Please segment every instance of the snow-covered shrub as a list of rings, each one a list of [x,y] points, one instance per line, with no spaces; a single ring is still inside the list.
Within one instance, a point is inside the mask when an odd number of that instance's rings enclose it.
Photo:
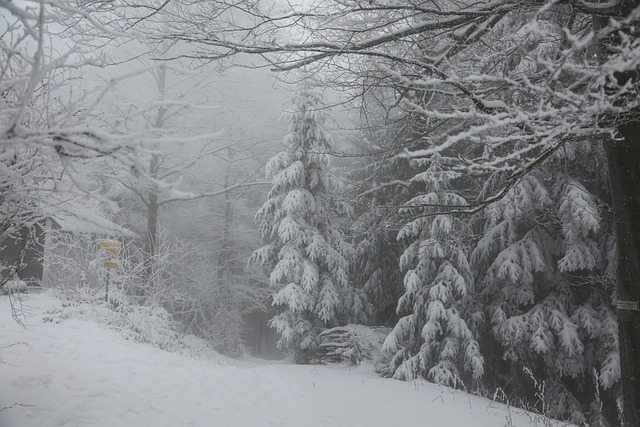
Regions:
[[[19,279],[16,278],[9,280],[0,288],[1,294],[6,295],[12,294],[23,293],[27,291],[27,283]]]
[[[53,286],[56,294],[64,303],[60,309],[47,314],[45,320],[58,322],[70,318],[89,318],[119,330],[128,339],[148,343],[161,348],[174,351],[183,347],[178,332],[183,328],[178,321],[198,317],[191,313],[200,307],[195,297],[190,297],[182,285],[179,266],[192,252],[164,237],[157,255],[158,259],[154,289],[140,297],[140,284],[144,282],[142,257],[137,256],[138,249],[133,242],[124,242],[117,258],[118,268],[108,270],[102,266],[108,255],[98,244],[100,239],[88,234],[67,233],[62,231],[53,231],[51,237],[51,244],[47,252],[46,261],[49,272],[49,286]]]
[[[44,265],[48,277],[45,286],[49,287],[71,289],[91,289],[96,290],[100,288],[104,289],[105,283],[106,270],[102,267],[102,263],[106,258],[103,250],[98,245],[99,238],[88,233],[73,233],[61,230],[49,230],[47,234],[47,247],[45,248]],[[114,236],[101,236],[105,238]]]
[[[184,346],[179,335],[176,331],[177,328],[175,322],[170,313],[158,306],[132,306],[122,317],[123,323],[123,329],[121,333],[128,339],[131,339],[137,342],[148,343],[168,351],[177,351]]]
[[[53,292],[62,302],[61,306],[48,310],[43,318],[43,321],[57,323],[71,319],[80,319],[94,321],[119,331],[124,338],[143,343],[147,343],[168,351],[178,351],[185,347],[177,331],[176,322],[168,312],[159,306],[141,306],[133,304],[114,306],[112,300],[105,302],[103,293],[84,292],[79,289],[60,289]]]

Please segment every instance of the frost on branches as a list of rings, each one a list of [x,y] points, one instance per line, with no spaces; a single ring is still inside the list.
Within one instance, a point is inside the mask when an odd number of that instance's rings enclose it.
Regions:
[[[354,322],[388,326],[394,324],[397,319],[396,309],[398,299],[404,292],[403,275],[399,268],[399,260],[405,248],[402,242],[398,242],[396,237],[403,224],[397,217],[397,207],[410,198],[412,194],[408,182],[414,171],[408,159],[389,156],[389,153],[398,153],[404,149],[404,138],[393,138],[399,133],[404,136],[410,132],[400,124],[390,123],[396,117],[384,121],[383,129],[367,129],[359,133],[352,143],[357,147],[362,144],[366,144],[365,151],[361,158],[349,163],[351,170],[348,176],[358,193],[354,200],[355,219],[350,228],[354,249],[351,265],[352,277],[352,285],[363,293],[367,302],[360,311],[354,313]],[[381,120],[373,105],[368,112],[375,116],[375,120]]]
[[[270,283],[273,304],[280,312],[270,323],[281,334],[280,345],[295,349],[299,362],[305,362],[311,352],[317,347],[319,328],[336,324],[343,307],[341,302],[351,299],[348,283],[348,255],[350,249],[337,226],[338,217],[350,215],[351,207],[337,197],[341,185],[329,169],[329,155],[332,139],[323,126],[326,119],[320,95],[313,90],[302,89],[293,96],[291,109],[284,113],[289,125],[289,132],[284,141],[288,151],[279,153],[268,162],[265,173],[272,178],[272,187],[267,200],[256,215],[261,235],[270,242],[255,252],[252,257],[254,261],[271,268]]]
[[[54,194],[63,194],[69,198],[75,197],[74,188],[88,194],[92,182],[81,171],[81,162],[100,157],[117,157],[118,151],[131,144],[125,136],[111,134],[91,124],[89,119],[100,102],[101,98],[115,82],[108,83],[102,92],[74,86],[81,75],[80,68],[89,63],[100,64],[100,57],[89,44],[97,39],[86,34],[82,37],[76,37],[80,27],[95,34],[98,20],[86,19],[91,12],[82,13],[74,5],[54,2],[22,2],[0,1],[0,247],[5,248],[7,242],[16,242],[21,254],[4,253],[0,288],[21,269],[23,248],[33,244],[29,236],[39,232],[39,224],[46,215],[45,208],[57,205],[60,201]],[[70,37],[64,44],[59,40],[66,36]]]
[[[465,316],[473,287],[473,278],[465,252],[465,247],[460,238],[460,231],[466,224],[452,215],[442,214],[430,216],[421,216],[407,223],[400,231],[398,240],[410,242],[401,258],[400,268],[407,271],[404,280],[405,291],[398,303],[398,313],[408,313],[399,320],[383,345],[383,352],[390,356],[392,373],[396,378],[408,380],[418,377],[424,377],[435,382],[454,386],[465,377],[470,378],[474,383],[480,380],[484,372],[484,362],[472,325]],[[450,190],[452,181],[459,177],[459,173],[447,171],[443,164],[447,159],[436,155],[428,160],[414,160],[429,166],[424,172],[416,175],[411,181],[424,185],[425,191],[409,201],[407,205],[432,205],[465,206],[466,200]]]

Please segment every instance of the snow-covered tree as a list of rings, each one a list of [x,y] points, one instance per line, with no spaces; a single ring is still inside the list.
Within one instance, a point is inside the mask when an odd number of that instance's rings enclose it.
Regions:
[[[402,379],[427,378],[433,381],[453,386],[466,378],[479,383],[484,371],[484,362],[475,333],[473,324],[467,316],[469,302],[473,295],[474,285],[461,232],[465,230],[466,222],[445,213],[432,216],[420,216],[409,221],[399,232],[398,239],[407,242],[408,246],[401,258],[400,268],[406,272],[404,279],[405,292],[398,302],[398,313],[404,314],[386,339],[382,350],[391,357],[391,369],[394,377]],[[413,161],[426,168],[423,172],[418,174],[410,181],[423,185],[424,191],[407,202],[407,206],[425,204],[463,206],[468,203],[452,189],[452,184],[461,175],[447,170],[445,164],[449,159],[437,155],[428,160]]]
[[[525,177],[502,198],[483,212],[483,236],[476,245],[471,257],[473,268],[480,286],[479,297],[485,305],[488,325],[498,348],[489,339],[482,344],[491,369],[488,380],[526,397],[534,389],[528,375],[545,382],[545,415],[581,423],[591,423],[598,417],[615,421],[615,397],[620,374],[616,317],[613,308],[613,277],[615,269],[615,245],[610,226],[610,218],[602,218],[604,203],[608,197],[598,158],[599,149],[588,141],[565,151]],[[598,394],[607,405],[604,415],[595,399]],[[597,384],[593,376],[594,371],[598,373]],[[602,388],[602,393],[597,393],[594,387]]]
[[[45,217],[44,208],[59,202],[53,193],[76,192],[91,193],[95,187],[78,163],[102,157],[116,158],[120,167],[136,171],[136,165],[120,156],[122,150],[135,144],[131,138],[107,131],[91,122],[90,118],[108,91],[123,79],[114,78],[100,87],[82,86],[79,70],[104,64],[101,55],[92,49],[92,43],[105,43],[107,30],[97,21],[89,18],[92,5],[86,4],[86,10],[76,4],[57,2],[38,2],[19,4],[9,1],[0,1],[0,247],[10,240],[25,248],[39,231],[35,225]],[[0,285],[21,267],[18,257],[7,263],[6,275],[0,278]],[[80,27],[87,32],[78,37]]]
[[[332,140],[325,127],[327,116],[319,92],[304,87],[293,95],[291,108],[284,115],[289,124],[289,132],[284,140],[287,150],[273,157],[266,166],[266,174],[272,178],[272,187],[267,200],[256,214],[261,234],[270,242],[252,254],[252,259],[271,269],[270,282],[273,304],[280,312],[271,322],[281,335],[280,344],[298,350],[302,361],[317,345],[320,327],[338,324],[343,310],[342,302],[349,291],[348,275],[349,269],[348,259],[350,248],[340,230],[340,221],[351,213],[351,207],[338,196],[341,185],[337,177],[331,173],[329,162]]]

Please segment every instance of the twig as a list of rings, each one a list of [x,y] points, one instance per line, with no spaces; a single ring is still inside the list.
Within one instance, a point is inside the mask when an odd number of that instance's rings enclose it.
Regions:
[[[33,407],[34,405],[29,404],[15,403],[10,406],[0,408],[0,412],[4,411],[5,410],[11,409],[17,406],[23,407],[24,408],[29,407]]]
[[[3,346],[0,346],[0,350],[6,349],[17,345],[28,345],[28,343],[26,342],[16,342],[11,344]]]

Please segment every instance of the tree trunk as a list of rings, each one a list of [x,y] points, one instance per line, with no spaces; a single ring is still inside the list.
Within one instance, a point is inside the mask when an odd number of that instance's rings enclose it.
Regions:
[[[218,267],[217,288],[215,305],[214,324],[217,330],[217,340],[214,344],[217,351],[232,357],[239,357],[242,353],[242,343],[241,328],[242,320],[237,298],[232,287],[236,285],[235,280],[237,273],[235,267],[237,263],[234,257],[234,243],[232,237],[233,215],[233,208],[229,192],[225,192],[224,205],[225,210],[222,240],[222,246],[218,258]],[[229,172],[227,172],[224,183],[226,189],[229,185]]]
[[[608,140],[604,144],[609,171],[617,247],[617,305],[623,410],[623,427],[640,427],[640,312],[637,305],[640,304],[640,128],[639,111],[629,111],[627,121],[618,126],[616,140]],[[627,37],[637,37],[637,30],[622,29],[599,41],[597,51],[601,62],[616,54],[616,50],[622,46],[623,35]],[[637,89],[640,84],[640,78],[638,70],[614,73],[613,91],[631,82]],[[617,4],[619,18],[629,17],[639,4],[640,0],[622,0]],[[608,25],[608,17],[594,17],[594,30],[600,30]]]
[[[232,264],[232,251],[233,243],[231,239],[231,230],[233,218],[232,215],[232,206],[229,192],[224,193],[224,205],[225,209],[221,252],[218,259],[218,278],[220,286],[226,286],[224,282],[225,280],[229,280],[229,274],[232,269],[231,262]],[[228,189],[229,181],[229,171],[225,176],[224,187]]]
[[[620,301],[640,302],[640,122],[635,121],[622,126],[619,130],[620,136],[624,137],[624,141],[604,143],[609,166],[612,200],[617,240],[618,263],[617,278],[617,296]],[[626,308],[624,303],[618,306],[619,346],[622,379],[623,409],[624,427],[640,426],[640,311]]]
[[[158,214],[159,208],[157,190],[156,192],[154,183],[153,190],[149,191],[148,198],[146,205],[147,211],[147,225],[145,245],[145,250],[144,271],[148,294],[153,293],[154,283],[154,267],[158,235]],[[152,179],[157,179],[158,175],[158,156],[153,153],[150,163],[149,174]]]
[[[149,177],[153,180],[146,205],[147,211],[147,224],[145,248],[144,270],[147,294],[153,294],[155,286],[154,281],[155,260],[158,236],[158,217],[160,204],[158,198],[157,184],[159,160],[157,154],[153,153],[151,157],[149,168]],[[159,68],[156,81],[161,101],[164,100],[166,92],[166,80],[167,72],[166,67],[163,63]],[[153,127],[157,129],[163,128],[167,109],[164,105],[158,108]]]

